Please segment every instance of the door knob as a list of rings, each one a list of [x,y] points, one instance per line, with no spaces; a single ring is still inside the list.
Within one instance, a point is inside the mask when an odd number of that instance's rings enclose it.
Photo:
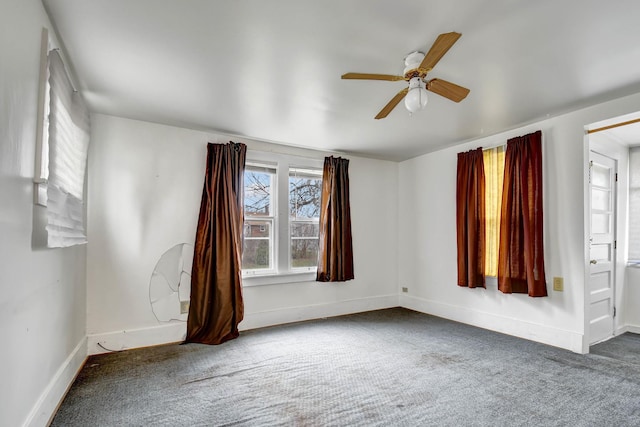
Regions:
[[[597,260],[593,259],[589,261],[591,262],[589,263],[593,264],[597,264]]]

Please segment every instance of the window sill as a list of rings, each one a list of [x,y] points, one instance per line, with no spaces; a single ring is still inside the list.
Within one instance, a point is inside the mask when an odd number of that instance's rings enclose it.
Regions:
[[[303,272],[294,272],[280,273],[265,275],[247,275],[242,277],[243,287],[249,287],[269,285],[293,283],[306,282],[312,282],[316,280],[316,271],[305,271]]]
[[[47,207],[47,182],[41,181],[40,182],[34,181],[34,203],[40,206]]]
[[[636,261],[630,261],[627,263],[627,267],[631,268],[640,269],[640,262]]]
[[[497,289],[498,287],[498,280],[496,276],[485,276],[485,285],[487,289]]]

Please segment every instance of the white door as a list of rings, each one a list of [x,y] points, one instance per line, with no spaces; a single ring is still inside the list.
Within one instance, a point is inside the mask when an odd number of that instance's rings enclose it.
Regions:
[[[616,175],[616,161],[590,150],[590,177],[589,181],[590,201],[590,256],[588,288],[589,296],[589,340],[590,344],[605,340],[613,336],[615,309],[614,305],[615,253],[615,243]]]

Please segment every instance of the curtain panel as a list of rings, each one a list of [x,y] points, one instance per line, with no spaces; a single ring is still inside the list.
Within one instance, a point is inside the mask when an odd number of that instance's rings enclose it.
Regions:
[[[478,148],[464,153],[458,153],[457,169],[456,202],[457,248],[458,285],[471,288],[480,287],[485,288],[485,187],[484,158],[482,148]]]
[[[543,239],[542,156],[542,132],[537,132],[508,140],[505,159],[498,271],[498,289],[505,293],[526,293],[533,298],[547,296],[544,262]]]
[[[319,244],[317,276],[316,280],[322,282],[339,282],[354,279],[352,239],[350,208],[348,167],[349,159],[337,158],[331,156],[324,159],[319,226]]]
[[[207,344],[219,344],[239,336],[238,325],[243,319],[244,310],[242,292],[241,258],[242,254],[242,236],[244,217],[243,199],[244,171],[246,156],[246,145],[232,142],[228,144],[208,144],[206,170],[194,248],[189,316],[187,323],[187,336],[186,341]]]

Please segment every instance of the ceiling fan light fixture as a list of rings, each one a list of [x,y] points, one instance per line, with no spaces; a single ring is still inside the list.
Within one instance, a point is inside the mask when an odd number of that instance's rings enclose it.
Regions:
[[[409,90],[404,100],[405,106],[409,112],[414,113],[425,108],[428,102],[428,93],[425,82],[419,77],[415,77],[410,80],[409,85]]]

